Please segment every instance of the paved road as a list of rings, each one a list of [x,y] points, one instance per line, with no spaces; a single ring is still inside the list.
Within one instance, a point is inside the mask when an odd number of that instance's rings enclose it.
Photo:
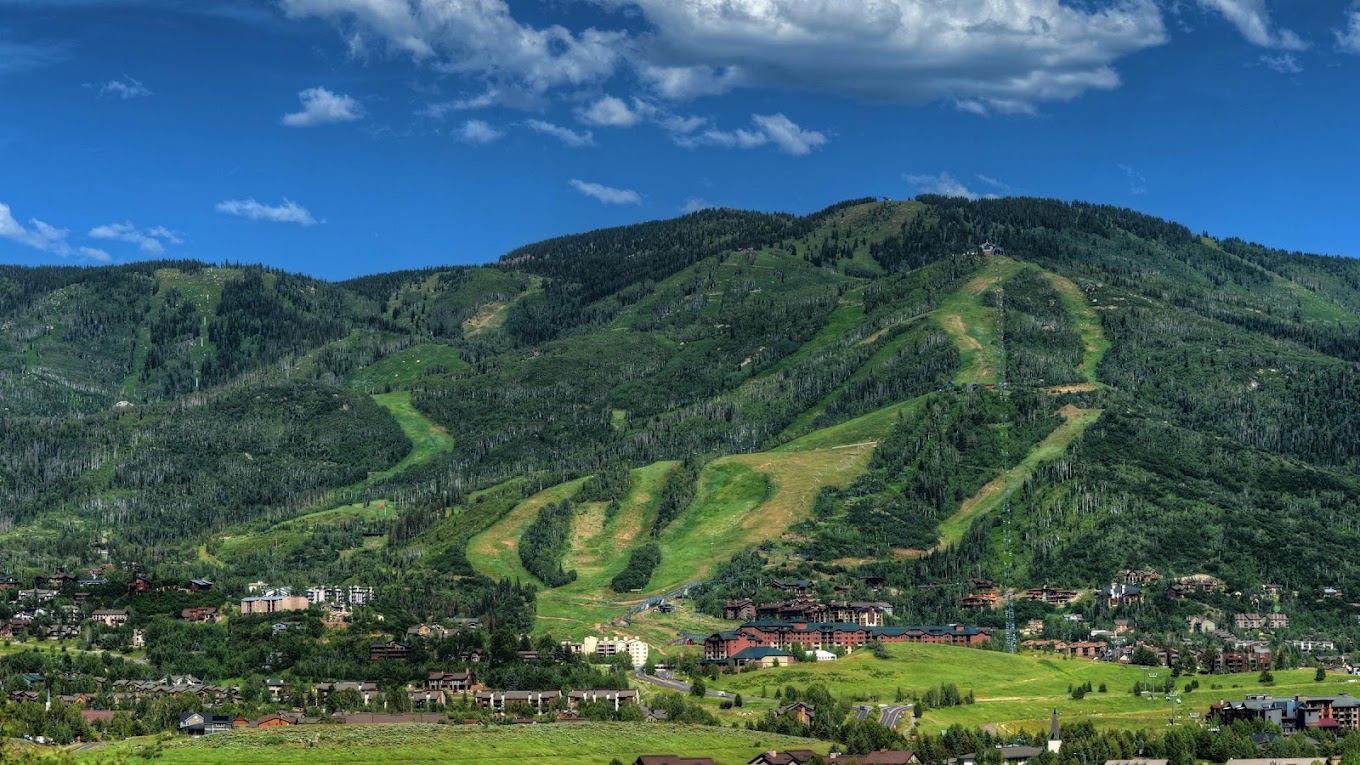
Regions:
[[[681,693],[688,694],[691,689],[691,685],[672,676],[668,677],[652,676],[647,675],[643,672],[639,671],[634,674],[639,681],[655,685]],[[707,690],[705,696],[711,698],[728,698],[727,694],[721,691]]]
[[[904,715],[907,715],[914,725],[914,719],[911,715],[912,705],[889,705],[881,707],[880,723],[884,726],[895,730],[901,722]]]
[[[861,721],[866,718],[871,710],[871,707],[864,705],[856,705],[852,708],[857,721]]]

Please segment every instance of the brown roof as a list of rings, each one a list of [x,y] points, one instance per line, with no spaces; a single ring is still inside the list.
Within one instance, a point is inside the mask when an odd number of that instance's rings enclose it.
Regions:
[[[750,763],[761,763],[765,765],[800,765],[823,757],[812,750],[797,749],[783,752],[765,752],[752,759]]]

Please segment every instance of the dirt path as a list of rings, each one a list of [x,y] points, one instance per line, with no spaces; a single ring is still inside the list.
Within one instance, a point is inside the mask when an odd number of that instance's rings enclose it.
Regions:
[[[979,341],[968,333],[968,328],[962,316],[957,314],[952,314],[943,317],[943,323],[962,347],[969,350],[981,351],[983,347]]]

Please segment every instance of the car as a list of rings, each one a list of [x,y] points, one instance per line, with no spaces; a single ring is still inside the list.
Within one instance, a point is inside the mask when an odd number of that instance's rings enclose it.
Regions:
[[[723,691],[719,690],[721,691],[717,691],[717,696],[721,697],[725,697],[728,695],[727,692]]]

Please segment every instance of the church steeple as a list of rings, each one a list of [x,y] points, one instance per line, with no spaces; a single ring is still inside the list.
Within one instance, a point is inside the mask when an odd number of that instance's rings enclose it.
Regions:
[[[1047,747],[1048,751],[1055,753],[1059,752],[1062,744],[1061,740],[1059,720],[1058,714],[1055,707],[1053,711],[1049,741]]]

